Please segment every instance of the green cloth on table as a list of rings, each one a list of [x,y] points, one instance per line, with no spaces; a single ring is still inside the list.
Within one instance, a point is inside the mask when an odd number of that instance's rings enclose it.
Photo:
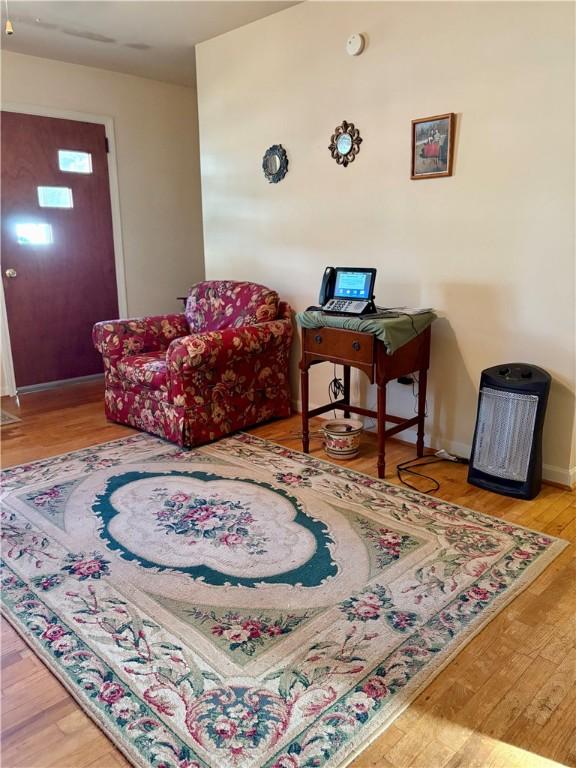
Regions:
[[[389,355],[393,354],[398,349],[413,338],[427,328],[437,317],[433,311],[416,315],[400,315],[396,317],[386,317],[372,318],[368,316],[351,316],[331,315],[315,310],[309,310],[297,313],[296,318],[301,327],[308,328],[314,328],[329,327],[374,334],[383,342]]]

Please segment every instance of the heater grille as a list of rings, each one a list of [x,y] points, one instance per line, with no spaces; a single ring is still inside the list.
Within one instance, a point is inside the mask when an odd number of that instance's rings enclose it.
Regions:
[[[524,482],[528,475],[529,466],[538,401],[537,395],[508,392],[483,387],[480,391],[480,400],[475,450],[472,467],[482,472],[498,477],[516,481]]]

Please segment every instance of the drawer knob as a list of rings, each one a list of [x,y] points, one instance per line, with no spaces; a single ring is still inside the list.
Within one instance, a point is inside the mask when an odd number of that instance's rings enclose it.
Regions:
[[[356,341],[355,340],[352,344],[352,348],[356,351],[359,351],[361,347],[361,346],[360,342]]]
[[[318,344],[320,344],[322,341],[322,336],[319,334],[317,334],[314,338],[315,342]]]

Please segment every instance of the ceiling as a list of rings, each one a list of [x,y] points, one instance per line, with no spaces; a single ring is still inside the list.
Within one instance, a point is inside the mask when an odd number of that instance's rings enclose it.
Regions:
[[[297,3],[265,0],[190,0],[184,1],[162,0],[70,0],[50,1],[9,0],[8,7],[15,34],[9,37],[2,35],[3,49],[11,51],[106,69],[188,86],[195,86],[195,66],[194,45],[289,7]],[[2,7],[2,22],[4,26],[6,9]]]

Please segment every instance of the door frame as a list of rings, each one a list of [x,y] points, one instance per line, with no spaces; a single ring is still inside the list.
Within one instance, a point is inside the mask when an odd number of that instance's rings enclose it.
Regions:
[[[114,121],[114,117],[26,104],[19,104],[11,101],[1,104],[2,111],[13,112],[43,117],[59,118],[104,125],[108,141],[109,151],[107,155],[112,221],[113,238],[118,304],[120,317],[128,317],[124,254],[122,238],[120,200],[118,178]],[[13,396],[17,394],[5,299],[2,281],[0,279],[0,332],[2,339],[1,352],[2,378],[2,390],[0,394]]]

